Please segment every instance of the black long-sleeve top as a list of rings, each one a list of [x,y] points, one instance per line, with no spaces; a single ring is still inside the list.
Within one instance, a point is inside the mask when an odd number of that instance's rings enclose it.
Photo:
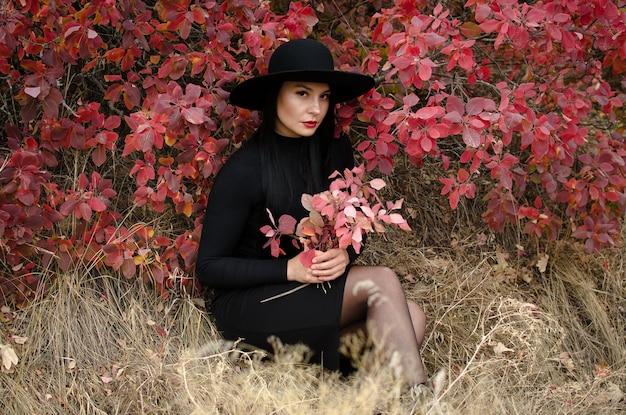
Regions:
[[[287,254],[278,258],[271,257],[269,248],[262,247],[268,240],[259,229],[269,223],[263,192],[259,147],[255,139],[251,139],[231,157],[219,172],[210,194],[204,218],[201,240],[199,247],[196,270],[197,277],[203,286],[220,289],[237,289],[259,285],[287,282],[287,260],[298,253],[289,240],[281,241],[281,246]],[[276,138],[286,165],[294,174],[302,176],[299,166],[311,138],[289,138],[280,136]],[[332,141],[328,176],[335,170],[342,171],[355,165],[351,145],[346,136]],[[306,188],[305,178],[296,181],[299,188],[294,189],[294,199],[286,212],[272,212],[276,221],[282,213],[287,213],[299,220],[307,214],[306,210],[301,206],[300,197]],[[348,249],[351,262],[357,257],[353,250]]]

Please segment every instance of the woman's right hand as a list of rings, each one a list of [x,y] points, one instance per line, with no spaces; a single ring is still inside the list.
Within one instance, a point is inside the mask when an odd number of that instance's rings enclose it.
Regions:
[[[305,266],[300,259],[301,252],[300,254],[295,256],[288,260],[287,267],[287,279],[290,281],[295,281],[303,283],[316,283],[320,282],[318,277],[313,276],[312,272],[310,268]]]

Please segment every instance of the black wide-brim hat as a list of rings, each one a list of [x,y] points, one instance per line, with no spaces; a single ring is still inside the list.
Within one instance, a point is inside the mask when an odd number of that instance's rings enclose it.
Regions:
[[[330,87],[334,102],[339,103],[349,101],[367,92],[374,87],[375,82],[372,77],[362,74],[335,70],[332,56],[329,50],[324,44],[312,39],[295,39],[280,45],[273,53],[270,60],[267,74],[249,79],[236,86],[230,95],[230,102],[234,105],[252,110],[263,110],[268,91],[276,85],[284,81],[297,81],[327,83]]]

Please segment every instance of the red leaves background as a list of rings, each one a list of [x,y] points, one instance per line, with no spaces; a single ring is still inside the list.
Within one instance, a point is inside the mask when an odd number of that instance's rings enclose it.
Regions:
[[[568,236],[581,239],[590,253],[618,245],[626,201],[624,118],[626,55],[625,0],[548,0],[532,3],[498,0],[473,0],[453,8],[426,1],[362,2],[353,8],[352,2],[281,2],[239,1],[73,2],[57,0],[54,7],[37,1],[6,2],[0,8],[0,65],[3,130],[7,144],[0,149],[0,253],[5,269],[0,278],[0,300],[21,301],[36,294],[40,276],[55,261],[62,270],[88,263],[152,279],[165,295],[178,276],[192,273],[203,211],[213,178],[228,157],[259,123],[259,113],[232,108],[226,99],[232,84],[265,71],[271,51],[286,39],[315,36],[327,43],[336,57],[336,67],[373,74],[379,82],[377,88],[359,101],[338,108],[338,129],[349,131],[367,169],[393,175],[393,161],[402,156],[417,167],[428,161],[441,166],[440,189],[454,209],[466,198],[480,197],[484,202],[483,218],[495,232],[514,224],[541,242]]]

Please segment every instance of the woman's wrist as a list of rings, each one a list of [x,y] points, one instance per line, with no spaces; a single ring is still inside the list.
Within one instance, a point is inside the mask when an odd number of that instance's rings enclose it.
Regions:
[[[297,261],[297,255],[296,257],[289,259],[286,266],[287,268],[286,273],[287,281],[295,281],[294,269],[294,265],[293,262],[295,258]]]

